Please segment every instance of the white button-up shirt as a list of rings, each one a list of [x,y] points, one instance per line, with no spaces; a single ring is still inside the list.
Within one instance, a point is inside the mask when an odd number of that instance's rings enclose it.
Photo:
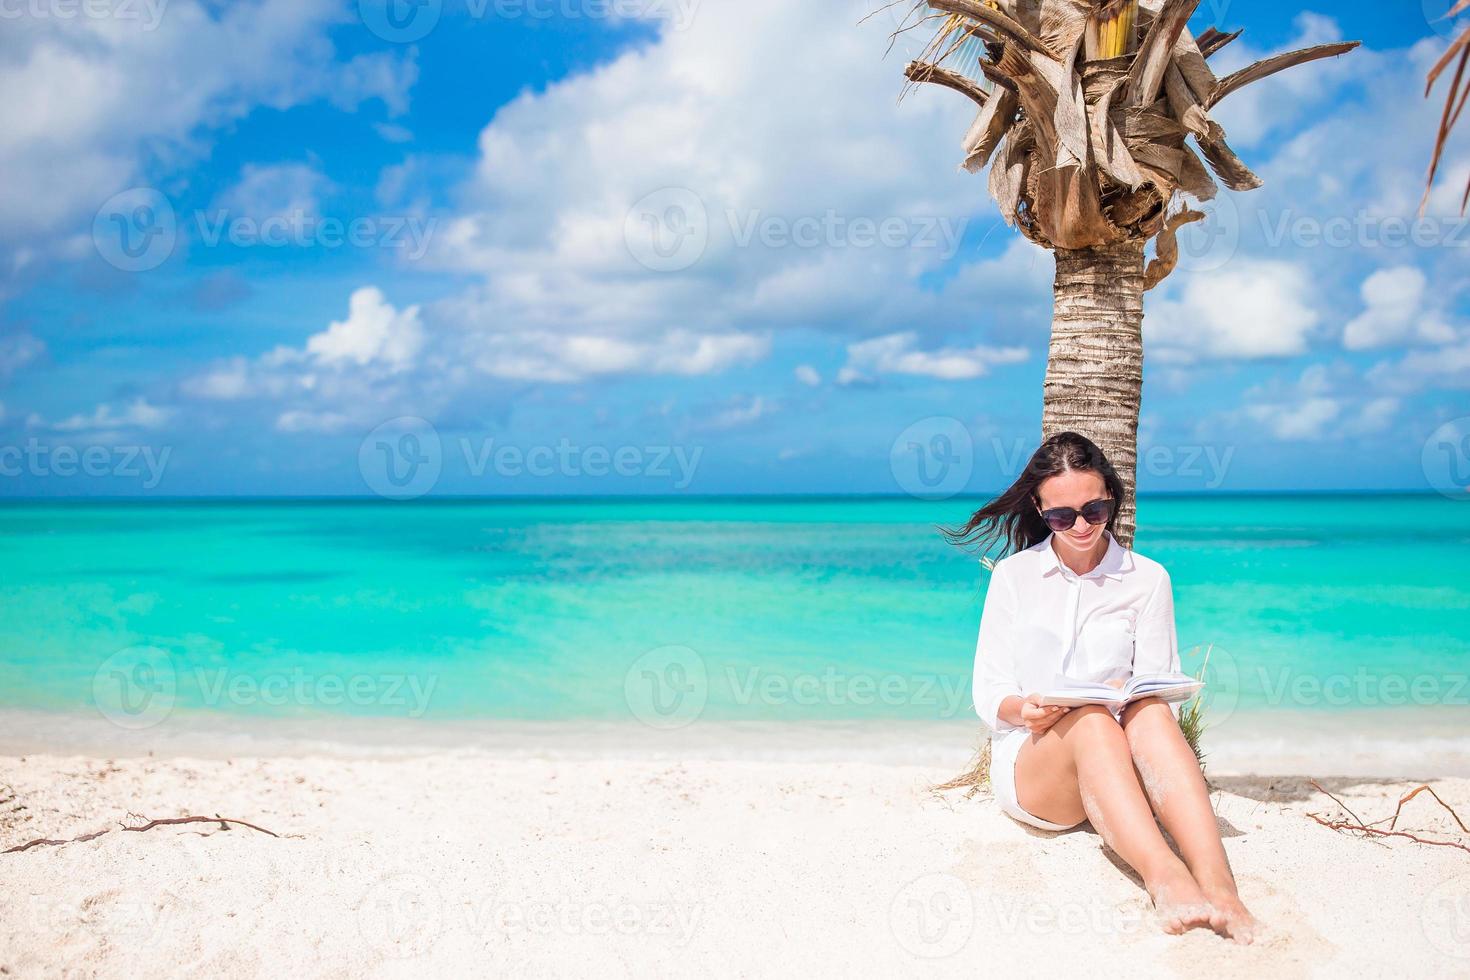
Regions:
[[[1104,529],[1109,545],[1098,565],[1085,575],[1076,575],[1057,558],[1051,536],[995,563],[983,607],[974,665],[974,698],[977,714],[995,733],[1017,730],[998,715],[1002,700],[1009,695],[1025,696],[1052,688],[1057,674],[1083,680],[1101,681],[1180,669],[1171,582],[1163,565],[1123,547]]]

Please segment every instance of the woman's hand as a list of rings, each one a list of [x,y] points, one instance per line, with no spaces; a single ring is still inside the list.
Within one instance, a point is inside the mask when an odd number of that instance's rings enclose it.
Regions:
[[[1040,734],[1050,729],[1070,708],[1057,705],[1044,706],[1040,704],[1041,694],[1033,693],[1025,698],[1021,706],[1021,716],[1022,722],[1032,734]]]

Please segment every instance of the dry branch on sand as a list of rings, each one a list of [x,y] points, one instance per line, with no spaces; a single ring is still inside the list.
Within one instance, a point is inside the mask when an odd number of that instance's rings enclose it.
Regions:
[[[0,854],[20,853],[37,847],[62,845],[93,840],[116,831],[142,833],[158,827],[200,823],[212,824],[218,822],[220,830],[230,831],[232,825],[244,827],[277,838],[282,836],[247,821],[229,818],[192,815],[179,817],[152,819],[141,825],[126,825],[116,828],[110,828],[66,839],[38,839],[0,851]]]
[[[1456,811],[1447,803],[1428,785],[1421,785],[1412,789],[1401,798],[1393,815],[1366,824],[1344,803],[1315,780],[1310,780],[1310,784],[1317,790],[1330,798],[1350,817],[1351,821],[1330,818],[1318,813],[1307,813],[1309,817],[1323,826],[1338,832],[1355,833],[1370,837],[1400,837],[1422,844],[1455,848],[1470,852],[1470,845],[1460,841],[1437,840],[1425,838],[1415,834],[1394,829],[1405,804],[1424,792],[1429,793],[1451,816],[1463,832],[1470,833]],[[1390,825],[1387,830],[1373,825],[1388,821]]]

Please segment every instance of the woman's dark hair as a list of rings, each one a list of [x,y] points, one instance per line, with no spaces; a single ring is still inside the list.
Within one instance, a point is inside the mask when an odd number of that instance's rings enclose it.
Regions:
[[[1123,484],[1099,446],[1077,432],[1063,431],[1046,438],[1031,457],[1021,475],[1011,486],[973,514],[961,528],[939,528],[951,543],[962,546],[979,542],[982,555],[998,541],[1006,545],[1003,556],[1023,550],[1044,540],[1051,531],[1038,513],[1040,484],[1048,478],[1066,472],[1097,472],[1103,480],[1108,493],[1116,503],[1105,527],[1112,533],[1126,495]]]

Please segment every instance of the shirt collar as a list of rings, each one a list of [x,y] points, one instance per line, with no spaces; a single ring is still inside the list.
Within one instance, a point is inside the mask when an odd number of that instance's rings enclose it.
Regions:
[[[1065,569],[1065,574],[1076,577],[1088,578],[1103,576],[1120,581],[1124,573],[1133,566],[1131,551],[1118,543],[1111,533],[1105,528],[1103,532],[1108,539],[1108,547],[1102,558],[1094,569],[1082,576],[1077,576],[1069,569]],[[1055,535],[1054,531],[1032,548],[1040,553],[1043,576],[1058,572],[1063,572],[1064,568],[1052,545],[1052,539]]]

